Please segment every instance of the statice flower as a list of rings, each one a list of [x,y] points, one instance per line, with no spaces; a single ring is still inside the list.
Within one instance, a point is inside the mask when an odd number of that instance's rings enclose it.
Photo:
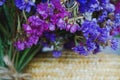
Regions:
[[[7,0],[0,0],[0,6],[2,6],[5,2]]]
[[[99,42],[104,43],[105,43],[109,40],[110,36],[110,31],[106,28],[100,28],[99,30],[100,34],[98,38],[97,38]]]
[[[49,0],[40,0],[44,3],[48,1]]]
[[[48,4],[46,3],[41,3],[37,5],[37,12],[44,18],[42,19],[46,19],[48,16],[47,10],[48,8]]]
[[[74,33],[79,30],[79,25],[78,24],[75,24],[71,25],[70,29],[70,33]]]
[[[57,25],[60,30],[62,30],[66,28],[66,24],[64,20],[63,19],[59,19]]]
[[[100,10],[100,9],[109,11],[110,12],[116,11],[115,10],[115,6],[109,2],[111,1],[109,0],[76,0],[79,2],[77,3],[81,3],[80,4],[79,8],[80,12],[84,13],[87,12],[92,12]]]
[[[114,30],[113,28],[111,32],[110,35],[117,36],[120,34],[120,26],[116,27]]]
[[[34,0],[15,0],[15,3],[17,7],[21,10],[25,10],[26,12],[30,12],[31,11],[31,7],[34,6],[35,6],[35,4]]]
[[[115,11],[116,13],[120,13],[120,0],[115,6]]]
[[[96,48],[96,43],[89,39],[89,40],[86,41],[86,46],[88,51],[90,52],[95,50]]]
[[[47,39],[51,41],[49,42],[54,42],[56,39],[56,35],[54,33],[46,32],[44,34]]]
[[[15,42],[14,46],[17,47],[18,51],[19,49],[20,51],[25,49],[25,43],[19,40],[20,41]]]
[[[48,3],[41,3],[37,5],[37,9],[35,10],[37,10],[36,14],[29,17],[27,21],[27,22],[22,25],[23,29],[26,34],[26,39],[23,39],[21,42],[25,43],[25,48],[28,48],[34,45],[37,45],[38,42],[41,37],[44,36],[44,32],[55,31],[57,29],[61,30],[66,29],[66,22],[64,21],[64,17],[65,17],[69,14],[66,10],[65,7],[62,6],[59,0],[56,0],[52,1],[52,0]],[[46,40],[47,39],[52,42],[54,42],[56,39],[54,34],[50,34],[49,36],[46,36]],[[29,4],[33,1],[28,1],[27,4]],[[16,2],[18,3],[21,1],[19,0]]]
[[[79,9],[81,13],[82,11],[82,13],[91,11],[92,12],[96,10],[98,8],[99,4],[98,0],[88,0],[90,1],[86,0],[77,0],[80,4]]]
[[[82,31],[85,38],[88,39],[90,38],[88,37],[94,38],[92,39],[96,39],[100,33],[98,30],[99,30],[99,24],[98,26],[97,22],[91,21],[86,21],[82,24],[81,31]],[[93,33],[93,31],[94,31],[94,32]]]
[[[40,16],[31,16],[28,18],[28,22],[29,22],[31,26],[37,26],[35,27],[42,25],[43,21],[38,17]]]
[[[73,51],[80,54],[81,55],[87,56],[89,53],[82,44],[82,47],[81,45],[77,45],[77,46],[72,48]]]
[[[111,48],[115,50],[118,48],[119,41],[117,40],[119,39],[112,39],[111,42]]]
[[[62,54],[62,52],[60,51],[55,50],[54,52],[53,50],[53,57],[57,58],[61,56]]]
[[[113,4],[110,3],[104,4],[101,6],[109,12],[114,12],[115,10],[115,6]]]
[[[119,29],[120,23],[120,16],[119,12],[114,9],[117,9],[111,2],[110,0],[72,0],[65,2],[64,3],[59,0],[51,0],[47,1],[45,0],[45,2],[42,2],[38,4],[37,3],[36,12],[34,15],[29,16],[26,22],[27,23],[22,24],[22,30],[21,34],[24,34],[24,37],[19,37],[15,44],[18,50],[23,50],[26,48],[28,48],[35,45],[40,44],[43,46],[52,46],[52,48],[51,49],[47,48],[50,50],[53,50],[53,56],[56,57],[60,57],[62,53],[61,52],[60,50],[63,46],[67,48],[71,48],[72,50],[81,55],[85,55],[85,56],[91,53],[95,54],[99,52],[101,47],[110,46],[114,49],[118,48],[117,47],[117,40],[115,40],[112,33],[115,32],[120,31]],[[31,0],[27,0],[27,2],[21,0],[21,3],[20,2],[20,0],[16,0],[17,3],[20,3],[18,6],[19,6],[21,10],[23,9],[28,11],[29,12],[31,8],[31,6],[33,6],[35,5],[33,1]],[[116,12],[116,13],[114,12],[115,10]],[[77,2],[72,2],[75,1]],[[28,7],[30,8],[25,8]]]

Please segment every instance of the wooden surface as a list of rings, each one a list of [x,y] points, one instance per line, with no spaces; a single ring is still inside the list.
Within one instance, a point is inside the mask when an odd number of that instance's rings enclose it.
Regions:
[[[120,80],[120,56],[119,56],[115,54],[110,54],[100,53],[96,55],[91,55],[84,57],[69,51],[64,51],[63,55],[59,58],[53,58],[50,53],[47,53],[41,54],[37,57],[33,59],[29,65],[27,67],[25,71],[32,74],[32,79],[30,80]]]

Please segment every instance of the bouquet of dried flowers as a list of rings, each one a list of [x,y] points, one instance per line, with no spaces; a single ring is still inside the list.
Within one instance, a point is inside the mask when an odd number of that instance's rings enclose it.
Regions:
[[[81,55],[88,55],[91,53],[95,54],[101,50],[101,46],[103,48],[107,46],[111,46],[111,48],[116,49],[118,45],[118,41],[114,36],[118,35],[120,32],[120,1],[118,0],[10,0],[0,0],[0,60],[1,58],[0,64],[1,68],[0,69],[0,76],[2,75],[5,79],[4,75],[4,70],[6,70],[7,75],[5,75],[12,79],[16,75],[10,75],[13,73],[20,73],[29,62],[34,56],[37,52],[41,50],[41,49],[46,50],[46,47],[49,47],[53,52],[53,56],[56,57],[60,57],[62,54],[62,50],[64,49],[68,49],[72,50]],[[25,76],[23,75],[18,75],[21,76]],[[18,79],[21,77],[17,77]]]

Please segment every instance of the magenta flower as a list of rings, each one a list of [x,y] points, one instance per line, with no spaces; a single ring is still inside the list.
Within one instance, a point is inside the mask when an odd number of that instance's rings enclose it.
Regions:
[[[15,45],[15,48],[16,46],[19,51],[20,49],[20,51],[25,49],[25,43],[21,41],[17,41],[14,45]]]
[[[66,28],[66,24],[64,20],[63,19],[59,19],[57,25],[60,30],[62,30]]]
[[[47,10],[48,6],[48,4],[46,3],[41,3],[37,5],[37,12],[44,18],[42,19],[46,19],[48,16],[48,14],[46,10]]]
[[[71,26],[70,31],[72,33],[74,33],[79,29],[79,25],[75,24]]]
[[[116,13],[120,13],[120,0],[115,6],[116,9],[115,10]]]

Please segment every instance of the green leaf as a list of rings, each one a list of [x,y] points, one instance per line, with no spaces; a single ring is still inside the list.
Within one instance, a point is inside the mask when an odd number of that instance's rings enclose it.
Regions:
[[[41,46],[35,46],[34,48],[33,46],[29,52],[29,55],[25,57],[23,63],[22,61],[22,65],[20,65],[18,69],[20,69],[17,71],[21,72],[26,66],[33,58],[40,49]],[[23,52],[23,54],[24,54],[24,53]]]
[[[12,29],[13,25],[13,20],[10,14],[8,7],[5,5],[3,5],[4,12],[7,20],[6,24],[7,22],[8,24],[8,26],[7,26],[9,29],[11,33],[12,34],[13,27]],[[9,34],[10,34],[10,33],[9,32]]]
[[[4,36],[9,37],[9,34],[3,25],[0,23],[0,32],[2,32]]]
[[[3,62],[4,53],[3,55],[4,52],[4,48],[3,50],[4,46],[2,44],[2,40],[0,38],[0,66],[4,66],[4,60]]]
[[[11,60],[13,52],[12,51],[13,46],[11,42],[7,43],[9,44],[8,47],[9,45],[8,54],[8,55]]]
[[[23,63],[25,58],[28,54],[30,51],[30,49],[26,49],[25,52],[24,50],[22,54],[21,52],[22,55],[19,62],[17,63],[19,63],[18,66],[16,66],[18,70],[19,68],[18,67],[21,67],[22,63]],[[20,54],[19,52],[18,54]]]

